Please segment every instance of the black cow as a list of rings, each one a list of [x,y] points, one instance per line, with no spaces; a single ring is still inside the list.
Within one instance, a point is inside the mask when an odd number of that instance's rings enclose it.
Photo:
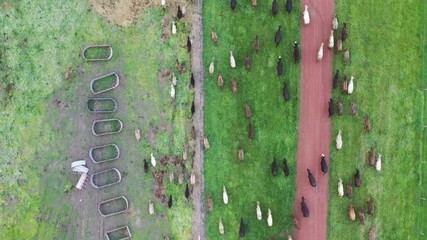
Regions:
[[[337,88],[339,85],[339,70],[336,70],[336,72],[333,79],[333,88]]]
[[[277,0],[273,0],[272,8],[272,12],[274,16],[278,13],[278,1]]]
[[[239,232],[239,234],[241,238],[245,237],[245,227],[244,223],[243,218],[241,218]]]
[[[235,10],[237,5],[237,1],[235,0],[231,0],[231,9],[234,11]]]
[[[191,50],[192,45],[189,35],[187,38],[187,44],[188,52],[192,51]]]
[[[274,160],[272,164],[272,175],[275,176],[277,175],[277,162],[275,158],[274,159]]]
[[[344,42],[348,37],[348,35],[346,23],[345,22],[342,30],[341,35],[342,42]]]
[[[183,17],[183,14],[181,9],[179,5],[178,7],[177,14],[177,18],[180,19]]]
[[[188,185],[188,183],[186,184],[185,195],[186,199],[189,199],[190,193]]]
[[[289,168],[287,164],[286,158],[284,158],[283,161],[283,170],[284,174],[286,177],[289,176],[290,172],[289,173]]]
[[[296,63],[298,63],[300,59],[300,50],[298,46],[298,44],[295,40],[294,46],[294,50],[293,55],[295,62]]]
[[[332,97],[329,102],[328,110],[329,116],[330,117],[332,117],[334,113],[334,109],[333,100]]]
[[[168,201],[168,207],[171,208],[173,203],[172,196],[171,194]]]
[[[309,169],[307,169],[309,181],[311,186],[314,187],[316,187],[316,181],[313,175]]]
[[[360,174],[358,169],[356,169],[356,172],[354,176],[355,184],[356,187],[360,187],[361,185],[361,179]]]
[[[309,210],[305,202],[305,200],[303,196],[302,198],[301,206],[301,210],[302,212],[304,217],[309,217]]]
[[[195,81],[193,73],[191,73],[190,86],[190,87],[194,87]]]
[[[195,107],[194,100],[193,100],[191,108],[192,115],[194,115],[195,111]]]
[[[326,174],[328,171],[328,167],[325,156],[323,153],[321,156],[321,169],[324,174]]]
[[[280,44],[281,40],[281,27],[280,25],[277,31],[276,30],[275,39],[276,47]]]
[[[281,76],[283,73],[283,65],[281,56],[279,56],[279,60],[277,64],[277,72],[278,76]]]
[[[148,171],[148,163],[146,159],[144,159],[144,172],[147,173]]]
[[[291,13],[293,9],[293,1],[291,0],[287,0],[286,4],[286,8],[288,13]]]
[[[283,96],[285,101],[289,101],[290,97],[288,85],[287,85],[285,81],[283,91]]]

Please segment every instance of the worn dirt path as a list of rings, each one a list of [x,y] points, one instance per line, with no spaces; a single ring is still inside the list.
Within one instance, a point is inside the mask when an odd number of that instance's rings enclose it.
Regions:
[[[335,4],[334,0],[303,0],[303,5],[309,5],[310,23],[307,27],[301,21],[302,27],[302,63],[299,123],[298,150],[297,157],[298,161],[297,166],[297,190],[295,206],[295,212],[301,226],[300,230],[295,229],[295,238],[299,240],[327,239],[327,219],[329,194],[328,185],[328,174],[323,175],[320,166],[320,159],[321,153],[325,154],[329,162],[329,147],[331,136],[331,125],[328,116],[328,101],[331,95],[331,86],[332,64],[333,51],[327,48],[333,14],[335,8]],[[303,195],[306,200],[310,214],[309,218],[304,218],[302,215],[300,202]],[[317,181],[317,188],[312,188],[308,180],[307,168],[311,169]],[[322,41],[325,45],[323,59],[321,62],[317,62],[317,52]]]
[[[196,172],[197,180],[194,186],[192,195],[194,207],[193,216],[193,239],[198,240],[203,240],[207,239],[206,234],[205,216],[204,177],[204,150],[203,146],[204,130],[204,81],[203,47],[203,33],[202,10],[203,0],[195,0],[193,3],[193,14],[191,36],[193,40],[191,56],[192,70],[195,80],[195,113],[193,119],[193,123],[196,130],[196,144],[193,168]]]

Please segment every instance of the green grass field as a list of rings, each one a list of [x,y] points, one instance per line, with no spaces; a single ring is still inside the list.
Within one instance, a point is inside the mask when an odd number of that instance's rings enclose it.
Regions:
[[[215,210],[207,215],[208,239],[238,239],[240,218],[243,217],[246,223],[247,239],[265,239],[269,237],[279,237],[282,232],[293,232],[292,213],[295,196],[296,154],[299,100],[300,66],[295,64],[292,57],[294,41],[300,41],[300,5],[296,2],[294,12],[289,15],[285,10],[284,2],[280,2],[280,11],[276,18],[272,16],[270,2],[258,1],[258,7],[254,9],[249,2],[238,4],[236,11],[232,12],[228,3],[220,4],[216,1],[204,1],[204,58],[206,69],[206,84],[205,129],[211,148],[205,152],[205,172],[206,192],[212,196]],[[290,102],[285,102],[282,95],[284,80],[290,86],[291,98]],[[279,47],[275,48],[274,37],[279,25],[282,25],[282,41]],[[278,78],[276,68],[279,55],[283,57],[284,75]],[[273,177],[271,173],[272,158],[277,158],[279,165],[279,176]],[[282,159],[287,158],[291,173],[289,177],[285,178],[282,169]],[[256,219],[256,201],[260,202],[263,214],[262,222]],[[225,184],[230,199],[228,205],[224,204],[222,198],[222,188]],[[274,223],[272,229],[267,226],[267,208],[271,209]],[[255,138],[252,142],[248,137],[248,129],[249,121],[254,125]],[[248,51],[252,61],[252,69],[248,72],[245,67],[245,58]],[[225,235],[221,238],[218,229],[218,221],[221,216],[225,229]],[[220,71],[224,79],[224,90],[217,88],[217,78]],[[233,51],[237,65],[237,69],[231,69],[229,51]],[[213,56],[215,60],[215,74],[209,76],[208,67]],[[256,55],[253,45],[257,34],[260,38],[260,51]],[[218,34],[218,46],[214,46],[211,37],[212,27]],[[251,120],[245,118],[245,103],[250,105],[252,113]],[[238,91],[234,95],[230,87],[234,76],[238,84]],[[239,144],[244,148],[244,161],[240,162],[238,158]],[[222,19],[219,24],[218,18]]]
[[[190,108],[193,95],[188,86],[190,73],[177,74],[178,80],[176,101],[172,102],[169,95],[169,79],[159,81],[159,74],[163,69],[176,70],[175,59],[178,58],[189,66],[189,56],[185,47],[189,24],[178,23],[179,34],[161,43],[162,15],[172,15],[169,10],[149,9],[139,21],[131,27],[125,29],[109,23],[92,11],[86,1],[10,1],[9,5],[2,3],[0,14],[1,29],[0,70],[1,87],[0,96],[0,153],[0,239],[88,239],[100,226],[100,217],[96,209],[96,202],[124,194],[130,201],[130,213],[104,220],[104,228],[108,230],[127,223],[135,239],[160,239],[165,235],[170,235],[171,239],[187,239],[191,234],[192,207],[184,202],[184,186],[167,184],[167,193],[176,196],[174,207],[168,211],[166,205],[155,201],[156,216],[148,215],[148,199],[154,200],[152,173],[144,174],[142,160],[153,152],[159,160],[163,156],[182,156],[183,146],[188,143]],[[69,168],[71,161],[87,157],[89,148],[113,142],[120,147],[122,154],[121,159],[98,166],[91,163],[91,173],[107,167],[116,167],[121,171],[123,178],[122,182],[105,190],[96,190],[89,187],[81,193],[70,187],[78,181]],[[89,91],[89,80],[113,70],[121,74],[122,79],[119,88],[102,96],[114,97],[118,102],[119,110],[113,114],[97,115],[98,118],[118,117],[124,124],[123,132],[114,136],[97,138],[92,136],[90,129],[94,115],[87,112],[86,101],[91,95]],[[89,63],[82,59],[81,52],[86,45],[110,43],[115,53],[109,62]],[[80,212],[76,208],[78,199],[84,199],[87,211]],[[75,67],[71,81],[65,81],[65,73],[70,66]],[[137,127],[141,130],[142,140],[137,144],[133,133]],[[148,134],[158,128],[157,134]],[[56,104],[54,99],[60,99],[61,103]],[[168,133],[169,125],[173,134]]]
[[[426,209],[420,208],[420,187],[425,189],[425,182],[420,186],[422,173],[420,168],[422,159],[421,146],[425,140],[422,136],[422,126],[425,122],[424,112],[425,96],[421,89],[425,84],[423,77],[423,50],[425,52],[425,17],[423,1],[414,1],[410,4],[395,1],[391,6],[389,1],[380,2],[364,1],[351,2],[347,1],[337,1],[337,13],[341,23],[348,22],[349,38],[344,47],[351,46],[351,57],[349,66],[342,65],[342,54],[336,54],[334,60],[334,69],[339,69],[342,74],[355,75],[355,90],[351,97],[338,90],[333,91],[334,99],[342,98],[346,115],[333,117],[333,139],[331,147],[331,167],[328,239],[366,239],[370,228],[375,226],[378,239],[422,239],[420,232],[425,230],[425,221]],[[371,195],[376,201],[375,217],[368,217],[365,226],[361,226],[358,221],[353,223],[348,218],[348,203],[353,203],[357,209],[362,208],[367,209],[367,201]],[[352,199],[338,198],[337,187],[338,177],[342,178],[346,184],[355,172],[356,168],[361,169],[362,185],[360,189],[353,188],[354,194]],[[375,147],[376,153],[382,153],[382,171],[378,172],[368,164],[368,151],[371,146]],[[343,150],[337,151],[335,147],[335,137],[339,128],[343,133]],[[364,131],[364,114],[369,114],[373,130],[369,134]],[[349,115],[351,98],[358,103],[358,114],[354,116]]]

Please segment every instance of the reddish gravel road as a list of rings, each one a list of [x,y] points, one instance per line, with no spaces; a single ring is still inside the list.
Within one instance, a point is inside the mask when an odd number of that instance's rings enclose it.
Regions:
[[[325,154],[329,164],[329,147],[331,136],[331,128],[330,121],[328,117],[328,101],[331,95],[332,59],[333,51],[327,48],[328,42],[335,5],[334,0],[303,0],[303,4],[309,5],[310,23],[307,27],[302,22],[302,64],[299,124],[298,150],[297,157],[297,190],[295,206],[295,214],[299,221],[301,228],[300,230],[295,229],[295,238],[298,240],[310,240],[319,239],[323,240],[327,238],[327,221],[329,190],[328,189],[328,174],[323,175],[320,166],[320,161],[321,153]],[[302,196],[306,199],[306,203],[309,209],[310,215],[307,219],[302,216],[300,201]],[[307,172],[307,167],[311,170],[315,177],[317,182],[317,187],[313,188],[308,181]],[[323,60],[317,62],[317,51],[323,41],[324,43],[324,49]]]

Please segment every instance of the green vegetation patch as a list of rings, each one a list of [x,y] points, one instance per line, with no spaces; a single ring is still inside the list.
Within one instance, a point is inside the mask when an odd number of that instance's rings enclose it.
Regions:
[[[279,3],[279,14],[274,17],[271,13],[271,1],[258,1],[258,6],[254,9],[250,2],[239,2],[234,13],[230,8],[229,3],[219,3],[215,1],[205,1],[203,14],[204,24],[204,57],[206,82],[205,131],[211,148],[205,151],[205,173],[206,193],[212,197],[215,209],[207,214],[207,225],[208,239],[219,239],[218,222],[221,217],[225,230],[224,239],[238,239],[240,218],[244,219],[246,226],[246,239],[266,239],[270,237],[276,238],[287,232],[293,232],[292,217],[296,187],[295,185],[300,75],[300,65],[294,63],[293,54],[294,41],[300,41],[301,6],[299,1],[294,2],[294,10],[290,15],[285,11],[286,7],[283,1]],[[276,48],[274,40],[278,25],[282,25],[282,42]],[[279,56],[283,58],[284,74],[279,78],[276,69]],[[282,93],[285,82],[289,86],[291,99],[285,103]],[[282,161],[286,157],[290,170],[290,177],[285,177],[282,170]],[[259,200],[263,215],[262,222],[256,219],[256,204]],[[278,175],[273,178],[271,167],[274,159],[278,160]],[[273,227],[267,227],[267,211],[270,207],[273,218]],[[210,35],[213,28],[218,35],[218,46],[214,45]],[[260,38],[260,51],[256,53],[253,46],[257,34]],[[248,71],[245,66],[245,59],[248,53],[251,58],[252,68]],[[223,202],[223,185],[227,189],[229,202],[226,206]],[[230,51],[232,51],[237,65],[235,69],[230,68]],[[254,140],[250,140],[248,136],[249,123],[254,126]],[[250,106],[252,115],[250,119],[245,118],[245,103]],[[224,80],[224,86],[222,90],[216,84],[220,72]],[[215,69],[213,75],[209,75],[208,68],[213,57]],[[240,161],[237,156],[240,146],[244,149],[244,160]],[[232,82],[235,77],[238,87],[237,93],[232,92]]]
[[[341,98],[344,106],[344,116],[334,116],[332,120],[333,127],[331,151],[330,192],[328,239],[366,239],[371,227],[375,228],[377,239],[422,239],[420,226],[426,225],[421,218],[417,220],[417,215],[425,216],[426,212],[420,209],[420,195],[419,191],[421,157],[423,108],[425,103],[422,87],[423,58],[422,53],[426,38],[422,33],[425,15],[422,14],[424,1],[414,1],[409,4],[402,2],[388,2],[356,1],[337,1],[337,13],[340,24],[339,34],[344,22],[347,23],[349,38],[344,43],[344,49],[350,47],[350,64],[343,66],[343,53],[335,54],[334,69],[340,70],[340,84],[344,74],[354,77],[354,93],[350,96],[339,89],[332,90],[334,99]],[[356,210],[361,209],[367,212],[367,201],[371,196],[375,201],[375,213],[373,217],[366,215],[366,225],[360,225],[359,221],[351,222],[348,216],[348,205],[352,203]],[[351,180],[353,181],[353,197],[339,199],[337,191],[338,178],[342,178],[345,185]],[[376,157],[382,154],[382,170],[379,172],[369,165],[368,152],[371,147],[375,147]],[[339,129],[342,130],[343,142],[343,149],[338,151],[335,147],[335,138]],[[362,184],[361,188],[355,188],[353,177],[357,168],[361,171]],[[353,99],[358,104],[358,112],[356,116],[350,116],[350,104]],[[364,128],[364,116],[369,115],[372,131],[368,134]]]

